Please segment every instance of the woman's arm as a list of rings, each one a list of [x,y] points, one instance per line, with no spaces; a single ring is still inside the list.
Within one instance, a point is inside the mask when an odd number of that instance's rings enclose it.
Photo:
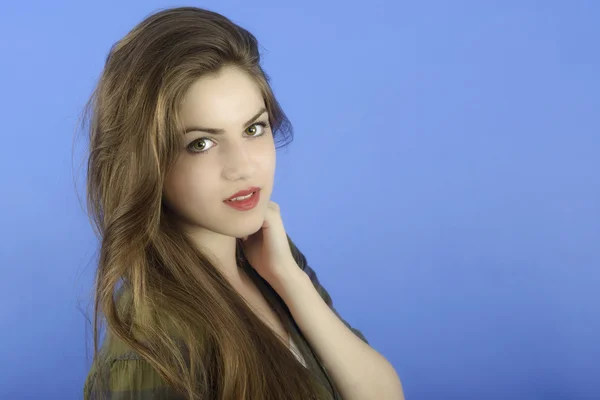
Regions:
[[[299,327],[327,369],[345,400],[359,400],[384,399],[404,400],[402,384],[392,365],[379,353],[372,348],[355,333],[324,300],[306,272],[308,268],[297,265],[301,268],[287,268],[287,275],[279,277],[272,285],[286,304]],[[297,262],[305,263],[304,256],[292,247],[298,253],[293,255]]]

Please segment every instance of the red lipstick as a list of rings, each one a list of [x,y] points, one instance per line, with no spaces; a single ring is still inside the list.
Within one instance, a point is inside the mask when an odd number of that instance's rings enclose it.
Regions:
[[[260,187],[251,187],[245,190],[242,190],[234,194],[224,201],[224,203],[238,210],[243,211],[249,210],[255,207],[258,203],[260,199]],[[247,198],[237,200],[233,200],[234,198],[248,196]]]

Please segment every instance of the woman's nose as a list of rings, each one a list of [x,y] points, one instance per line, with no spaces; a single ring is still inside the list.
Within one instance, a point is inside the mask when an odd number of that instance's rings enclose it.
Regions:
[[[224,168],[227,173],[238,174],[251,174],[254,168],[249,148],[243,144],[230,144],[224,154]]]

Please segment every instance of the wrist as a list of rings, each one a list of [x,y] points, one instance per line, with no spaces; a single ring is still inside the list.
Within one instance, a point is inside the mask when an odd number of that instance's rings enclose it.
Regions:
[[[271,279],[269,283],[278,294],[283,298],[288,295],[291,290],[307,283],[308,281],[310,284],[310,279],[306,273],[300,268],[294,260],[292,260],[287,267],[283,268],[278,274]]]

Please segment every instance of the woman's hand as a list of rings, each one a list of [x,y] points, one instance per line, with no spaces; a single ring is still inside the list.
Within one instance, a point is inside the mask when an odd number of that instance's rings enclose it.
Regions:
[[[277,280],[289,273],[291,268],[296,265],[295,260],[292,254],[283,223],[280,212],[280,208],[277,203],[270,201],[267,208],[267,212],[262,227],[255,233],[246,237],[242,238],[242,247],[245,257],[253,268],[268,282],[272,284]]]

